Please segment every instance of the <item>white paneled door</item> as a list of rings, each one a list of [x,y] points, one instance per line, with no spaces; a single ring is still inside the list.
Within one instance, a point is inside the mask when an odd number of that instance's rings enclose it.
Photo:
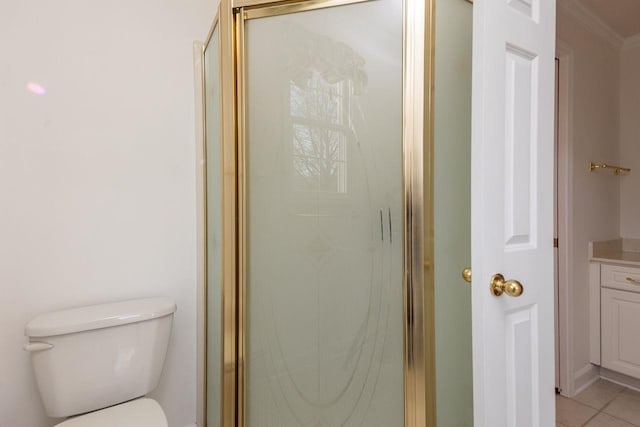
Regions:
[[[555,425],[554,354],[553,215],[553,116],[555,29],[555,0],[476,0],[474,5],[473,58],[472,169],[472,227],[474,394],[475,427],[546,427]]]

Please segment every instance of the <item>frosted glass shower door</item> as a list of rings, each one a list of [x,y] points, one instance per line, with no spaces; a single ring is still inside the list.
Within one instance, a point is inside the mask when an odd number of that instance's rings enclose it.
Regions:
[[[205,126],[206,182],[206,242],[207,246],[206,255],[207,337],[207,367],[206,390],[207,404],[206,423],[207,427],[217,427],[221,425],[221,377],[222,307],[222,195],[221,120],[220,92],[219,27],[215,23],[213,30],[204,52]]]
[[[246,267],[245,412],[247,427],[327,427],[350,426],[387,427],[404,425],[403,247],[404,242],[402,110],[403,50],[403,3],[399,0],[376,0],[349,5],[269,16],[249,14],[244,26],[245,74]]]

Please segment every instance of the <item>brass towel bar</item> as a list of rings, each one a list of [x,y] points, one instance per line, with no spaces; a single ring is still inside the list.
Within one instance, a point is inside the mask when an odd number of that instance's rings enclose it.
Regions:
[[[631,170],[630,168],[626,168],[624,167],[606,164],[596,164],[590,161],[589,166],[589,170],[592,171],[595,169],[613,169],[614,171],[614,175],[619,175],[621,171],[622,172],[630,172]]]

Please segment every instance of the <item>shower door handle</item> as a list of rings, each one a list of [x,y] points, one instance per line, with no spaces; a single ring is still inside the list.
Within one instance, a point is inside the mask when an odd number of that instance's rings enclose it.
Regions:
[[[388,209],[388,228],[389,228],[388,232],[389,234],[388,239],[390,244],[394,243],[393,242],[392,237],[392,227],[391,210],[389,206]],[[380,218],[380,223],[381,239],[384,243],[384,222],[383,215],[384,217],[383,210],[381,209],[379,210]]]
[[[388,209],[388,218],[389,236],[389,241],[391,245],[393,243],[392,236],[392,225],[391,214],[391,210],[389,206]]]

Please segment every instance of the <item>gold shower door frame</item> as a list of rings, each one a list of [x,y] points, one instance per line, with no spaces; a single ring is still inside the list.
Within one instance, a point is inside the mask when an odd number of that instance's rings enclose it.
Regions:
[[[433,253],[432,138],[434,0],[403,0],[403,169],[404,239],[403,293],[404,305],[404,377],[405,427],[435,426],[435,381],[433,311],[433,273],[430,262]],[[207,369],[221,369],[221,427],[245,427],[245,391],[246,227],[245,116],[244,26],[246,20],[376,0],[220,0],[216,18],[202,50],[202,64],[204,77],[204,53],[217,25],[219,38],[221,122],[222,192],[222,255],[222,334],[221,353],[222,367],[205,367],[205,379]],[[205,307],[206,316],[216,315],[217,310]],[[206,385],[203,420],[206,426]],[[208,280],[205,270],[205,305]],[[205,165],[205,211],[207,206]]]

